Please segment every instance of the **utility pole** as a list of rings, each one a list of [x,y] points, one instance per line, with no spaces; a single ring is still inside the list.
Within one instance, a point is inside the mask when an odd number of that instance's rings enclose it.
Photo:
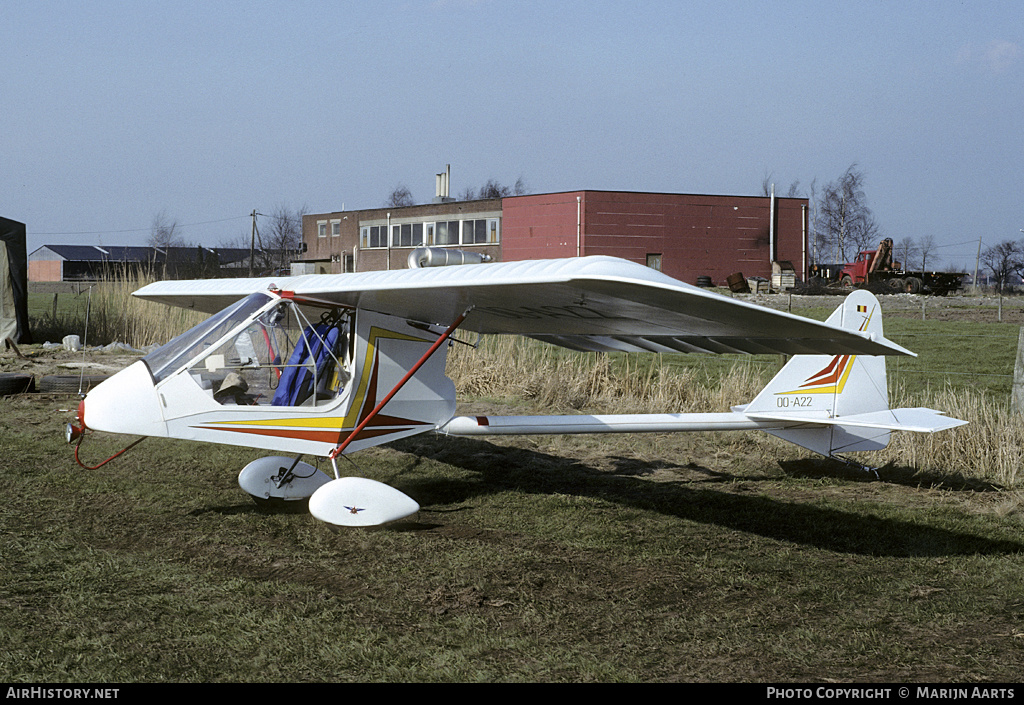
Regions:
[[[252,220],[251,241],[250,247],[249,268],[248,275],[251,279],[253,275],[253,268],[255,244],[257,229],[256,219],[257,213],[255,209],[251,213]]]
[[[973,281],[973,285],[976,293],[979,289],[978,284],[978,272],[982,242],[982,238],[979,238],[979,242],[977,255],[976,260],[976,265],[974,270]]]

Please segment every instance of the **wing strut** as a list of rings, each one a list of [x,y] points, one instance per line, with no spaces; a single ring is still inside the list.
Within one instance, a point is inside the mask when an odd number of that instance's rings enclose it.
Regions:
[[[455,319],[440,336],[385,397],[377,405],[328,456],[334,466],[335,478],[339,477],[336,463],[336,459],[344,450],[395,395],[415,374],[420,368],[432,355],[455,331],[467,317],[469,309]]]

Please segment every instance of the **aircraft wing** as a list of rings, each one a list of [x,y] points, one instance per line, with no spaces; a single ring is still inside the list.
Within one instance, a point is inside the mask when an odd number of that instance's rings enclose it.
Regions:
[[[327,275],[155,282],[134,293],[140,298],[213,313],[249,294],[271,287],[342,306],[358,307],[429,324],[447,325],[464,312],[471,310],[461,329],[490,334],[519,334],[578,350],[737,353],[914,355],[891,341],[727,297],[678,281],[642,265],[613,257],[598,256]]]

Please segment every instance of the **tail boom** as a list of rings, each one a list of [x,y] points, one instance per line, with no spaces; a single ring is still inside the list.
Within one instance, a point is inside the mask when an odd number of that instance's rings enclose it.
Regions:
[[[757,420],[740,413],[726,413],[651,414],[621,415],[478,416],[472,417],[466,416],[456,417],[437,430],[442,434],[456,436],[591,434],[608,433],[666,433],[675,432],[763,430],[767,428],[781,427],[785,424],[769,420]]]

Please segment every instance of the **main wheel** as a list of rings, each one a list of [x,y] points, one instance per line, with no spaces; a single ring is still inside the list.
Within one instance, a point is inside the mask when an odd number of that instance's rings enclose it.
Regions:
[[[239,475],[238,481],[241,488],[253,497],[257,504],[264,507],[305,506],[305,502],[318,488],[330,481],[330,477],[311,465],[291,458],[279,456],[269,456],[255,460],[244,467]]]

